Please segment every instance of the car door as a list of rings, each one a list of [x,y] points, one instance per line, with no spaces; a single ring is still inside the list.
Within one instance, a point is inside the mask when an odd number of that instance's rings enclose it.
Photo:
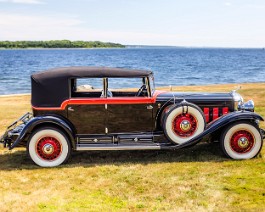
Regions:
[[[68,118],[75,127],[76,129],[77,134],[81,134],[85,135],[92,134],[104,134],[105,132],[106,118],[106,111],[104,105],[97,105],[93,104],[96,102],[88,99],[84,99],[80,101],[71,100],[69,104],[68,105]]]
[[[105,134],[105,130],[107,113],[105,106],[102,102],[103,98],[102,99],[103,82],[102,78],[88,78],[84,79],[77,79],[74,81],[75,85],[71,85],[73,89],[71,98],[68,102],[67,111],[68,109],[68,118],[74,126],[76,128],[77,134],[85,134],[83,135],[92,134]]]
[[[140,99],[134,99],[132,98],[119,100],[124,104],[113,104],[112,101],[115,100],[115,97],[108,101],[107,110],[107,127],[109,133],[131,133],[148,132],[152,132],[153,107],[151,103],[149,103],[148,99],[139,103],[136,101]]]
[[[107,97],[107,123],[106,125],[109,133],[129,133],[152,132],[153,123],[153,105],[152,98],[148,94],[146,90],[144,94],[138,95],[139,90],[142,86],[146,86],[145,83],[146,83],[145,78],[127,79],[120,78],[118,79],[108,79],[108,91],[112,91],[112,95]],[[134,87],[135,88],[126,89],[126,87]],[[125,87],[120,89],[119,86]]]

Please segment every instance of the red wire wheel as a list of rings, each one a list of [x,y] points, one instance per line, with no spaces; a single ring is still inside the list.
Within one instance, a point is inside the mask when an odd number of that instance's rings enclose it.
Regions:
[[[250,122],[244,121],[240,122],[236,122],[227,127],[222,134],[220,138],[220,142],[223,152],[229,157],[233,159],[241,160],[242,159],[249,159],[253,158],[257,156],[261,150],[263,142],[262,136],[260,130],[258,126]]]
[[[254,137],[251,133],[246,130],[240,130],[236,132],[232,135],[232,136],[230,140],[230,145],[233,151],[234,151],[237,153],[244,154],[242,153],[247,153],[251,151],[255,143],[255,141]]]
[[[43,137],[37,142],[36,147],[36,151],[39,157],[43,159],[44,160],[51,161],[57,159],[60,155],[62,150],[62,146],[60,142],[56,138],[52,137]]]
[[[197,129],[197,122],[196,118],[192,115],[188,113],[184,113],[177,115],[173,120],[172,125],[172,129],[174,133],[178,136],[183,137],[189,137],[193,135]]]
[[[56,128],[50,127],[43,127],[36,130],[32,133],[28,140],[27,150],[30,157],[36,165],[43,167],[55,167],[67,161],[71,153],[71,146],[70,142],[68,138],[63,131]]]
[[[164,116],[160,119],[163,121],[163,127],[164,133],[167,139],[172,142],[176,144],[182,144],[189,141],[190,140],[194,137],[195,137],[204,131],[206,124],[205,118],[203,113],[199,107],[191,103],[186,102],[185,105],[173,105],[169,107],[167,111],[165,111],[162,115]]]

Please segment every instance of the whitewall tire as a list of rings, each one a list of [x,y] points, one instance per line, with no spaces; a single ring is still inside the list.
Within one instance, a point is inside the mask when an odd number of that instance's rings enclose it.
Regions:
[[[162,117],[163,122],[163,126],[164,132],[167,138],[174,143],[178,144],[182,144],[188,141],[194,137],[198,135],[204,131],[206,124],[205,118],[203,113],[200,108],[195,105],[190,103],[186,103],[185,105],[179,105],[173,106],[167,109],[168,110],[164,113],[164,117]]]
[[[233,159],[250,159],[256,156],[260,151],[262,147],[263,141],[259,129],[250,123],[239,122],[241,123],[236,123],[228,127],[224,132],[221,137],[221,145],[222,149],[227,156]]]
[[[54,167],[59,165],[63,163],[69,158],[71,151],[71,149],[70,144],[68,139],[63,132],[55,128],[42,128],[33,133],[28,142],[28,152],[31,159],[38,165],[42,167]]]

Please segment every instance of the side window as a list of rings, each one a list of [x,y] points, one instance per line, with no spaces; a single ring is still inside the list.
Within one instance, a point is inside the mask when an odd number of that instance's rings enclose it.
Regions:
[[[107,94],[108,92],[108,97],[144,97],[148,95],[147,92],[146,79],[144,78],[108,78],[108,87]]]
[[[78,78],[73,80],[72,81],[72,97],[82,97],[97,98],[101,97],[103,94],[103,79],[101,78]]]

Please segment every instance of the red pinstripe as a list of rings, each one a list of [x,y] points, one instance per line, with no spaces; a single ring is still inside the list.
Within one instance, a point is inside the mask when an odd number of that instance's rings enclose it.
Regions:
[[[155,91],[153,96],[151,98],[149,97],[119,97],[99,98],[74,98],[68,99],[63,102],[62,103],[60,107],[37,107],[33,106],[31,107],[35,110],[66,110],[64,109],[68,106],[66,105],[81,105],[79,104],[88,105],[107,104],[148,104],[155,103],[156,101],[157,96],[162,93],[167,92],[165,91]]]

